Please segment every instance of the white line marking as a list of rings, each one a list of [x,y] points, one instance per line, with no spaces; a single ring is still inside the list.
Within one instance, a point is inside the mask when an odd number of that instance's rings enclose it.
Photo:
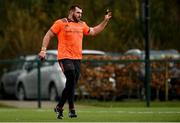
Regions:
[[[126,114],[180,114],[180,111],[162,111],[164,112],[160,111],[123,111],[119,110],[115,111],[99,111],[101,110],[97,111],[85,110],[77,110],[77,114],[78,112],[81,113],[92,113],[92,112],[96,114],[105,113],[111,113]],[[7,109],[0,109],[0,112],[16,112],[20,110],[17,109],[9,109],[11,110]],[[37,112],[53,112],[53,110],[43,109],[38,109],[33,111]],[[34,110],[29,109],[32,111]],[[66,110],[65,112],[67,112]]]

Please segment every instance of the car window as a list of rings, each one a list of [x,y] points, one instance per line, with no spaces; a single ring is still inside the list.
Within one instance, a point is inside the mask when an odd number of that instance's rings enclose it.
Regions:
[[[25,69],[30,70],[34,68],[37,68],[37,62],[35,61],[39,58],[35,55],[30,55],[25,57],[27,58],[25,60],[27,61],[25,61],[23,66],[24,68]]]

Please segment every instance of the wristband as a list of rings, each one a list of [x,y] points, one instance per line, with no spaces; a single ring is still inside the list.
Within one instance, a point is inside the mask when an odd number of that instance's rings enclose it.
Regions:
[[[41,50],[42,51],[46,51],[46,47],[42,47]]]
[[[45,52],[46,54],[46,51],[42,50],[41,51],[41,52]]]

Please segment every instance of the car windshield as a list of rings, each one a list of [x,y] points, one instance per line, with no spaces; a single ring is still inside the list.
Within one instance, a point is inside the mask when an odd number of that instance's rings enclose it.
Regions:
[[[32,60],[36,60],[37,56],[35,55],[29,55],[24,58],[25,61],[23,66],[26,70],[26,68],[33,65],[34,61]]]
[[[151,60],[158,59],[164,59],[169,58],[176,59],[180,58],[179,53],[177,50],[150,50],[150,58]],[[133,55],[141,57],[143,60],[145,57],[145,51],[142,51],[138,49],[132,49],[128,50],[126,53],[125,51],[125,55]]]
[[[150,59],[161,59],[168,58],[172,58],[176,59],[179,58],[179,54],[178,51],[174,50],[153,50],[151,51],[150,52]],[[143,59],[145,57],[145,53],[143,50],[142,53]]]

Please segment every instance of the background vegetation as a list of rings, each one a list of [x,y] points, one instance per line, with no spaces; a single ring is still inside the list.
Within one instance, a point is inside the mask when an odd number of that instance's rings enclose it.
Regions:
[[[0,13],[1,17],[0,22],[0,59],[11,58],[21,55],[35,53],[37,54],[39,52],[41,45],[43,36],[57,18],[67,17],[68,8],[73,4],[80,4],[83,9],[83,20],[85,20],[89,26],[93,26],[99,23],[103,19],[106,9],[109,8],[113,12],[113,16],[106,30],[102,33],[95,37],[85,37],[84,42],[84,48],[91,49],[97,49],[106,51],[121,52],[125,51],[131,48],[135,48],[144,49],[143,33],[142,0],[75,0],[18,0],[14,1],[10,0],[0,0]],[[180,30],[180,0],[150,0],[151,17],[150,21],[151,27],[150,32],[151,49],[175,49],[179,50]],[[55,38],[50,44],[49,48],[57,48],[57,41]]]

